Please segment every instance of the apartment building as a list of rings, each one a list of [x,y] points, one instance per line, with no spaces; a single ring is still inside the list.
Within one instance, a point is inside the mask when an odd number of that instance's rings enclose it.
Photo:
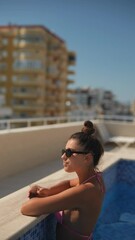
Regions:
[[[0,26],[0,109],[8,109],[8,112],[12,112],[11,117],[29,117],[52,116],[63,116],[70,110],[72,101],[72,89],[70,89],[70,84],[73,84],[72,76],[74,73],[74,67],[76,60],[76,54],[72,51],[68,51],[66,44],[62,39],[43,26],[27,26],[9,25],[7,26]]]
[[[115,104],[115,97],[112,91],[101,89],[93,89],[89,87],[79,87],[81,88],[76,88],[74,92],[74,111],[72,111],[72,114],[79,115],[88,115],[92,114],[93,115],[98,113],[99,114],[114,114],[116,113]]]

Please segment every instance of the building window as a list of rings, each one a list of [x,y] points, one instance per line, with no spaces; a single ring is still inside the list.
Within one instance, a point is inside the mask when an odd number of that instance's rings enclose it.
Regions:
[[[22,35],[15,37],[13,41],[14,45],[19,44],[34,43],[41,43],[45,41],[43,37],[41,36],[36,35],[24,34],[26,35]]]
[[[0,82],[3,82],[7,81],[7,76],[5,75],[0,75]]]
[[[15,62],[14,60],[13,67],[15,70],[41,70],[43,67],[43,65],[41,61],[39,60],[16,60]]]
[[[8,43],[8,39],[7,38],[3,38],[2,41],[2,42],[3,45],[7,45]]]
[[[6,101],[5,100],[5,96],[1,94],[0,95],[0,106],[1,106],[5,105]]]
[[[19,76],[13,75],[12,78],[12,82],[23,81],[29,81],[30,80],[30,76],[28,75],[23,75]]]
[[[18,79],[18,77],[14,75],[12,77],[12,82],[16,82]]]
[[[55,81],[55,85],[58,87],[62,86],[61,85],[61,80],[56,79],[58,80]]]
[[[31,57],[35,56],[35,53],[37,57],[37,53],[38,54],[42,53],[39,51],[34,50],[36,51],[29,51],[26,49],[24,50],[18,51],[14,51],[12,55],[13,55],[14,58],[18,58],[16,57],[22,58]]]
[[[20,80],[25,81],[29,81],[30,80],[30,76],[28,75],[23,75],[19,77]]]
[[[58,74],[58,70],[57,66],[50,66],[47,68],[47,72],[53,74]]]
[[[28,92],[27,89],[28,88],[20,88],[14,87],[13,89],[12,87],[12,92],[15,93],[24,93]]]
[[[7,63],[2,62],[1,64],[0,62],[0,70],[6,70],[7,68]]]
[[[7,57],[8,53],[7,51],[0,51],[0,56],[1,60],[4,56],[4,58]]]
[[[0,91],[1,94],[5,94],[6,92],[6,88],[5,87],[1,87],[0,90]]]

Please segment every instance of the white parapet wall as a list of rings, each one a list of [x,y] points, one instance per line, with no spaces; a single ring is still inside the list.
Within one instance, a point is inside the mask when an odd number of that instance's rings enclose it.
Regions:
[[[131,122],[117,121],[105,121],[105,124],[109,132],[112,136],[120,136],[135,137],[135,122]]]
[[[61,153],[61,149],[64,147],[67,140],[70,135],[75,132],[80,130],[82,126],[83,122],[78,122],[76,123],[67,123],[50,125],[44,126],[34,127],[30,127],[18,129],[2,130],[0,132],[0,179],[2,179],[25,171],[26,170],[31,169],[44,163],[52,161],[56,159],[60,159]]]
[[[17,129],[1,130],[0,133],[0,179],[6,178],[13,175],[23,172],[26,170],[31,169],[42,164],[46,162],[51,162],[51,161],[60,159],[61,153],[61,149],[64,147],[67,140],[71,134],[77,131],[80,131],[83,125],[82,121],[79,122],[63,123],[44,126],[32,127],[23,128]],[[115,122],[117,121],[112,122],[106,121],[105,123],[109,131],[112,135],[116,135],[135,136],[135,123],[121,122]],[[93,122],[98,125],[99,120]]]

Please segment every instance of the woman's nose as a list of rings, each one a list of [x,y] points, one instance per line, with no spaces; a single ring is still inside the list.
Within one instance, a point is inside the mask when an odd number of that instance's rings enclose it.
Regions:
[[[61,156],[62,161],[63,160],[67,158],[65,153],[64,152]]]

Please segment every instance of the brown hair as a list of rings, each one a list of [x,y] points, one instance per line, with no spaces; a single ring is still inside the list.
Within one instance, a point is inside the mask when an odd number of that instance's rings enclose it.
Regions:
[[[84,148],[83,150],[87,152],[91,152],[93,155],[93,157],[94,167],[98,165],[100,158],[103,155],[104,151],[102,144],[100,142],[96,136],[95,138],[95,129],[93,123],[90,121],[85,121],[82,130],[79,132],[77,132],[71,135],[72,136],[68,139],[74,139],[78,140],[79,145],[83,146]]]

